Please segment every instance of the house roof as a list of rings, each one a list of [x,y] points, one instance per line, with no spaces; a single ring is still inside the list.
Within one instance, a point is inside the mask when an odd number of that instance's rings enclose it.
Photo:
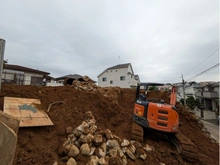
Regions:
[[[4,69],[6,69],[18,71],[29,72],[33,73],[44,74],[48,75],[51,73],[43,71],[35,69],[29,68],[23,66],[8,64],[7,63],[4,67]]]
[[[128,68],[129,64],[130,65],[132,64],[130,63],[126,63],[124,64],[120,64],[110,67],[106,69],[100,74],[96,77],[98,77],[104,73],[106,71],[111,69],[115,69]],[[132,66],[131,65],[132,72],[133,72]]]
[[[76,74],[70,74],[68,75],[67,75],[56,78],[56,80],[66,79],[67,78],[71,78],[76,79],[83,78],[83,76]]]
[[[209,83],[205,83],[198,86],[193,87],[195,88],[199,88],[210,87],[219,87],[219,84],[220,82],[207,82]]]
[[[112,67],[107,68],[107,70],[112,69],[116,69],[125,68],[129,68],[127,67],[131,64],[129,63],[125,63],[127,64],[122,64],[116,65]]]

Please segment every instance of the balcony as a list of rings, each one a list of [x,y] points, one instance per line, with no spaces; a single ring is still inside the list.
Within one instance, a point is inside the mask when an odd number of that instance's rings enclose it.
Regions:
[[[219,97],[217,92],[203,92],[203,97],[206,98],[214,99]]]
[[[195,96],[198,97],[206,98],[210,99],[214,99],[219,98],[218,93],[216,92],[210,92],[206,91],[204,92],[195,92]]]

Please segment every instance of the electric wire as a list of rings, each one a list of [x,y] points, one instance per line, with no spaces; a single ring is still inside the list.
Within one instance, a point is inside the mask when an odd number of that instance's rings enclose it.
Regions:
[[[192,69],[190,70],[186,73],[183,75],[186,75],[190,72],[192,71],[200,65],[209,58],[216,52],[220,49],[218,48],[213,52],[206,58]]]
[[[217,67],[218,65],[219,67],[219,63],[218,63],[213,66],[203,71],[198,74],[187,80],[188,81],[192,79],[205,73]]]

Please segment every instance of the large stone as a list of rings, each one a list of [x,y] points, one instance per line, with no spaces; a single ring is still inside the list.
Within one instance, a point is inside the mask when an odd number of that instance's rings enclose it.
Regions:
[[[82,123],[82,124],[77,127],[75,131],[85,132],[84,131],[84,127],[89,127],[88,122],[87,124],[84,120]]]
[[[123,140],[121,144],[122,147],[127,147],[130,143],[127,139],[123,139]]]
[[[94,124],[93,123],[91,124],[88,123],[90,126],[89,130],[90,128],[90,133],[93,134],[94,134],[97,128],[98,127]]]
[[[74,157],[78,155],[79,154],[79,150],[75,145],[71,145],[70,149],[69,150],[68,156],[70,157]]]
[[[117,149],[118,148],[114,147],[110,149],[109,149],[108,153],[110,157],[116,157],[118,154]]]
[[[108,140],[106,143],[108,149],[111,148],[116,147],[120,147],[117,141],[115,140]]]
[[[106,143],[104,143],[98,148],[98,152],[97,156],[100,158],[101,157],[105,157],[106,155],[106,151],[107,153],[106,148]]]
[[[142,148],[146,151],[149,152],[154,150],[155,149],[147,144]]]
[[[105,135],[108,140],[113,139],[113,136],[110,130],[108,129],[105,130]]]
[[[99,159],[98,157],[93,155],[92,157],[91,155],[89,162],[85,165],[98,165]]]
[[[94,138],[92,134],[90,134],[86,135],[82,134],[79,139],[79,141],[78,139],[79,143],[83,144],[84,143],[92,143],[93,139]]]
[[[90,154],[90,148],[88,144],[83,144],[82,146],[81,144],[80,150],[81,154],[87,156],[91,155]]]
[[[71,157],[67,162],[66,165],[77,165],[77,164],[74,158]]]
[[[117,153],[119,157],[123,157],[124,155],[124,154],[121,148],[119,147],[114,147],[117,149]]]
[[[136,158],[132,152],[126,147],[125,148],[125,153],[133,160],[137,159]]]
[[[96,146],[98,146],[102,144],[103,140],[102,135],[100,134],[96,134],[98,135],[94,135],[94,139],[93,139],[95,147]]]
[[[107,165],[107,162],[106,161],[103,157],[99,159],[98,164],[101,165]]]

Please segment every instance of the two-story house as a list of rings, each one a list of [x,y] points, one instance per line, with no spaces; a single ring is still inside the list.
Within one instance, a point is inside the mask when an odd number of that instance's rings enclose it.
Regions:
[[[134,74],[131,63],[127,63],[125,64],[121,64],[110,67],[106,69],[100,74],[96,77],[98,77],[98,86],[103,87],[114,86],[118,86],[122,88],[129,88],[137,86],[137,83],[140,82],[139,76]]]
[[[210,83],[196,87],[195,87],[196,89],[195,96],[199,99],[201,104],[203,104],[204,108],[208,110],[217,111],[219,111],[219,82],[212,82]]]

